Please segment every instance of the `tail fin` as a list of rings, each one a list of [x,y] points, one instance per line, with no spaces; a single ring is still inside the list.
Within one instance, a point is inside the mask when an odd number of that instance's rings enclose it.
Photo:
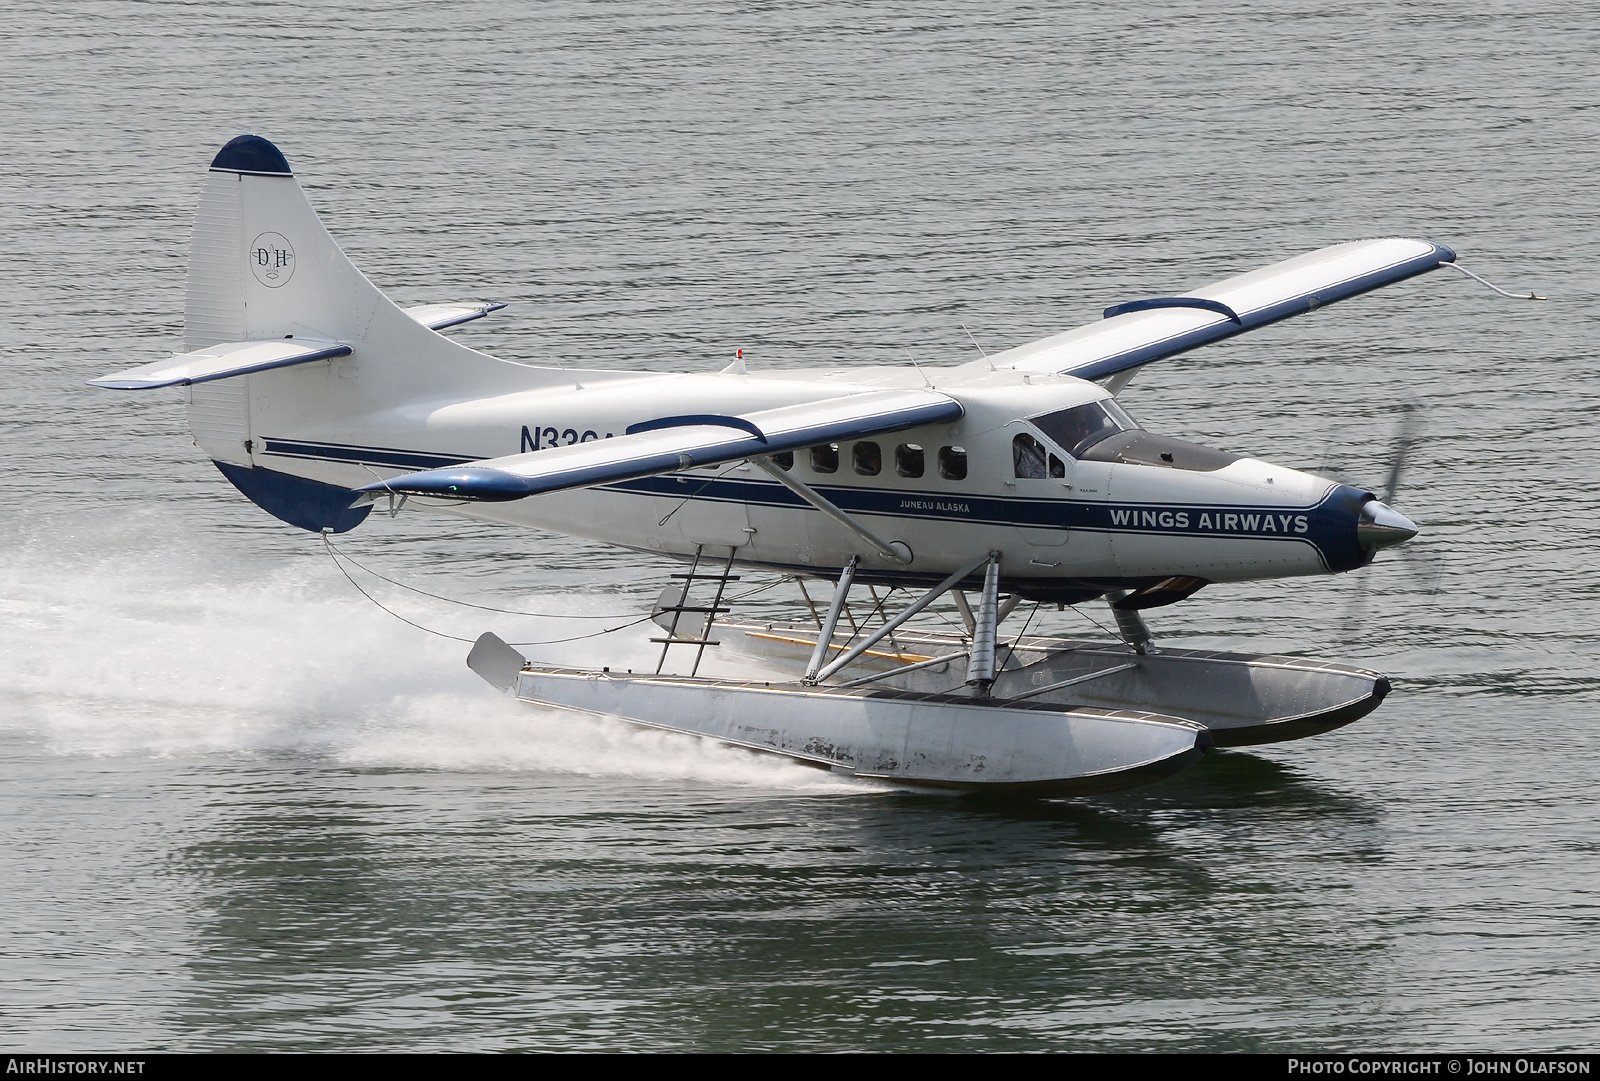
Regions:
[[[319,220],[279,148],[258,135],[240,135],[225,145],[212,161],[201,199],[191,243],[185,310],[185,347],[190,353],[222,343],[307,338],[361,345],[377,333],[380,338],[399,337],[412,347],[437,338],[391,302],[350,262]]]
[[[350,488],[371,480],[370,471],[281,460],[267,452],[268,441],[363,426],[363,419],[419,401],[492,394],[539,385],[537,370],[487,357],[434,332],[429,325],[446,325],[492,311],[492,305],[461,305],[409,313],[392,303],[349,261],[317,217],[281,151],[261,136],[243,134],[229,141],[213,159],[203,190],[191,244],[185,307],[185,354],[132,381],[100,381],[101,386],[187,385],[190,423],[197,441],[239,489],[273,515],[303,528],[346,530],[359,523],[366,510],[348,511]]]

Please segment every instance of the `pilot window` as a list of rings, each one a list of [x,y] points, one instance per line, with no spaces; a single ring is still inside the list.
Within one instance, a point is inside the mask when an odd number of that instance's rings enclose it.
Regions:
[[[877,475],[881,472],[882,464],[882,456],[879,444],[875,442],[863,441],[854,444],[852,456],[853,469],[858,475],[873,476]]]
[[[900,444],[896,449],[896,470],[899,477],[918,478],[923,477],[925,468],[924,461],[925,457],[923,448],[919,445],[911,444]]]
[[[788,471],[792,469],[794,464],[794,453],[791,451],[775,452],[769,456],[770,460],[781,469]]]
[[[965,448],[946,446],[941,448],[938,455],[940,476],[947,480],[964,480],[967,476],[968,468],[967,453]]]
[[[1065,468],[1063,460],[1055,454],[1048,452],[1043,443],[1027,433],[1020,433],[1013,440],[1014,473],[1016,477],[1033,479],[1064,478]]]
[[[1042,443],[1027,433],[1020,433],[1014,437],[1013,446],[1014,473],[1017,478],[1040,479],[1045,478],[1047,469],[1047,453]]]
[[[1074,457],[1081,457],[1083,453],[1100,440],[1119,432],[1138,429],[1138,424],[1113,400],[1107,399],[1032,418],[1031,422]]]
[[[837,471],[839,463],[839,448],[837,443],[815,446],[810,449],[810,463],[812,470],[818,473],[831,474]]]

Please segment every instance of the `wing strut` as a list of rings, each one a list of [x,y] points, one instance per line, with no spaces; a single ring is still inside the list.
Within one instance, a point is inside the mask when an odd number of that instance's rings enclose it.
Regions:
[[[913,557],[910,547],[903,542],[885,540],[866,528],[845,512],[804,483],[793,477],[776,465],[766,455],[757,455],[749,460],[804,500],[871,545],[884,558],[894,563],[903,565],[911,563]]]

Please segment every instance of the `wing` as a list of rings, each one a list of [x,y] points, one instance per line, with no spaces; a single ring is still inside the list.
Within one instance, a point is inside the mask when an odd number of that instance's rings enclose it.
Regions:
[[[622,436],[409,474],[359,488],[365,502],[390,493],[474,501],[506,501],[549,492],[628,480],[698,466],[713,465],[837,440],[860,437],[959,419],[965,411],[959,402],[934,390],[918,389],[868,391],[735,416],[704,414],[665,417],[634,425]]]
[[[352,347],[343,343],[286,338],[269,340],[222,343],[189,353],[176,354],[166,359],[89,381],[88,385],[110,389],[126,390],[147,389],[207,382],[282,367],[351,355]]]
[[[1104,320],[988,358],[995,366],[1097,379],[1123,371],[1430,271],[1456,258],[1452,249],[1426,241],[1391,238],[1353,242],[1329,247],[1201,288],[1187,295],[1130,302],[1105,309]]]

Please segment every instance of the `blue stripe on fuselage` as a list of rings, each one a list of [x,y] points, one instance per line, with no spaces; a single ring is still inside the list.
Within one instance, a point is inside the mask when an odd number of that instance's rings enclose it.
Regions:
[[[1211,536],[1309,537],[1316,505],[1244,507],[1234,504],[1165,504],[977,496],[846,486],[813,486],[817,492],[846,511],[875,516],[914,517],[985,524],[1111,532],[1174,533]],[[779,507],[803,507],[803,500],[787,488],[770,482],[737,480],[677,473],[605,485],[603,490],[680,499],[687,497],[712,501]]]
[[[866,516],[911,517],[978,524],[1107,533],[1289,541],[1311,545],[1331,572],[1361,567],[1371,557],[1359,545],[1355,531],[1360,506],[1371,494],[1340,484],[1314,505],[1245,507],[1235,504],[1162,504],[945,495],[850,486],[814,486],[819,493],[845,511]],[[797,495],[776,483],[676,473],[603,486],[603,490],[629,494],[799,509],[805,505]]]
[[[265,454],[285,457],[345,463],[386,466],[411,470],[441,468],[477,460],[476,456],[450,455],[382,448],[267,438],[263,440]]]
[[[1196,503],[1148,503],[981,496],[847,485],[812,486],[844,511],[862,515],[914,518],[988,525],[1110,533],[1297,541],[1313,546],[1330,570],[1346,570],[1362,565],[1368,558],[1355,539],[1356,518],[1367,493],[1341,484],[1316,504],[1289,507]],[[799,509],[807,506],[799,496],[774,481],[736,479],[679,472],[596,486],[596,490],[622,494]],[[412,469],[440,468],[480,459],[470,456],[266,438],[265,453],[286,457]]]

